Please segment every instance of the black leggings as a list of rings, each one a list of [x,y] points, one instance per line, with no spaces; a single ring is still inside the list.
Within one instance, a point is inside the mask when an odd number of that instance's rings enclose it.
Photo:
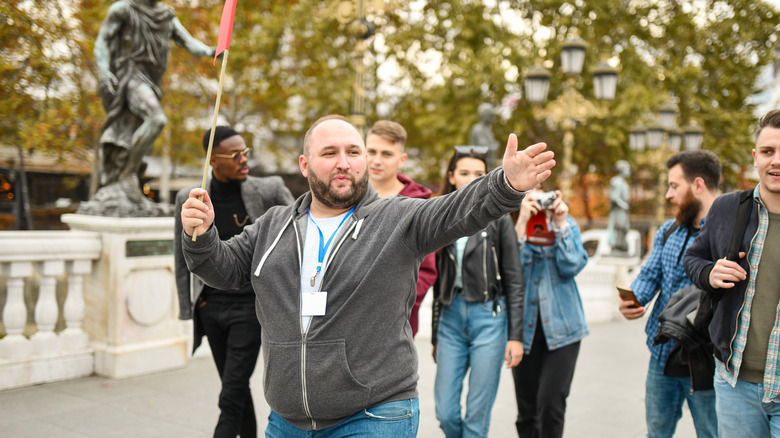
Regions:
[[[552,351],[548,350],[541,325],[540,319],[537,323],[530,354],[525,354],[520,364],[512,370],[518,409],[516,426],[520,438],[548,438],[562,437],[563,433],[566,399],[569,394],[580,345],[579,341]]]

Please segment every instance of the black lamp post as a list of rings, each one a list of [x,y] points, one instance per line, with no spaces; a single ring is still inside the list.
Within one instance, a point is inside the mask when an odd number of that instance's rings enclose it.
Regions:
[[[587,45],[580,37],[570,37],[562,44],[561,61],[561,69],[567,77],[567,86],[564,94],[567,101],[566,106],[567,110],[564,118],[559,122],[561,128],[564,132],[561,183],[561,189],[566,199],[570,196],[572,169],[572,153],[574,145],[573,131],[576,125],[575,114],[575,90],[576,80],[582,72]],[[551,74],[548,70],[540,66],[536,66],[529,69],[525,78],[525,96],[528,101],[534,103],[541,103],[546,101],[549,88]],[[593,70],[594,95],[598,100],[611,100],[615,99],[617,80],[617,70],[603,62],[599,62]]]

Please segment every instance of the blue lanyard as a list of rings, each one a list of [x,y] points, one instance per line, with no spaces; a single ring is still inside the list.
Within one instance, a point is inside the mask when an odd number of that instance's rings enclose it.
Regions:
[[[320,227],[316,223],[311,215],[310,210],[308,212],[309,219],[317,228],[319,235],[318,262],[314,272],[310,280],[311,287],[314,287],[316,276],[321,270],[324,259],[332,240],[344,222],[352,213],[356,209],[354,205],[344,216],[336,229],[331,235],[327,242],[323,244],[324,237]]]

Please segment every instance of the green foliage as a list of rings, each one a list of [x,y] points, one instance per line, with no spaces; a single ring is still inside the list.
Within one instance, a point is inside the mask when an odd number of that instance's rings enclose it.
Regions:
[[[768,4],[746,0],[677,2],[607,0],[596,2],[548,0],[499,2],[501,10],[486,6],[492,2],[465,1],[427,2],[418,19],[410,20],[412,5],[394,9],[383,17],[387,47],[385,60],[393,60],[402,68],[398,75],[410,81],[412,92],[400,95],[387,116],[409,126],[410,142],[441,158],[450,146],[468,141],[468,128],[477,121],[476,107],[484,100],[496,104],[521,86],[522,78],[514,80],[512,66],[522,72],[535,63],[546,59],[552,75],[549,101],[562,94],[565,80],[560,70],[561,44],[575,29],[588,44],[584,71],[577,89],[594,102],[590,67],[607,57],[619,60],[620,73],[616,100],[608,103],[608,116],[587,121],[576,128],[573,160],[580,170],[589,168],[608,175],[615,160],[629,157],[628,132],[636,121],[650,122],[652,115],[671,93],[679,102],[679,125],[684,126],[695,118],[705,129],[703,148],[713,150],[722,158],[725,170],[749,161],[752,142],[750,136],[755,118],[749,97],[758,91],[755,84],[761,67],[771,63],[777,40],[777,12]],[[518,132],[523,145],[545,139],[553,150],[560,151],[561,135],[556,127],[535,119],[540,111],[523,100],[508,121],[495,123],[494,131],[500,139],[511,131]],[[418,64],[419,53],[434,49],[443,54],[441,63],[434,71],[422,72]],[[737,176],[727,171],[725,177],[733,187]],[[534,39],[543,30],[550,32],[547,40]],[[431,177],[440,173],[431,158]]]
[[[588,44],[584,71],[577,83],[577,90],[594,102],[590,68],[606,57],[620,62],[617,100],[599,105],[609,108],[606,117],[589,119],[575,128],[574,162],[582,175],[589,168],[602,175],[611,175],[613,162],[624,157],[639,163],[628,151],[628,131],[637,120],[646,122],[671,93],[678,101],[681,127],[694,119],[705,128],[703,147],[714,151],[723,159],[726,179],[733,185],[737,182],[730,165],[748,163],[755,117],[749,98],[755,91],[760,68],[771,63],[777,40],[777,11],[767,3],[745,0],[658,1],[508,0],[497,2],[466,0],[413,2],[387,1],[384,11],[369,11],[368,19],[378,28],[365,56],[366,115],[369,123],[380,118],[394,119],[408,128],[410,153],[422,166],[413,175],[425,181],[437,180],[453,145],[467,143],[469,128],[478,121],[477,106],[484,101],[496,105],[522,91],[525,70],[542,60],[553,74],[549,100],[562,94],[566,81],[560,71],[561,44],[575,29]],[[353,88],[356,39],[329,13],[332,0],[243,0],[238,3],[220,115],[272,153],[260,158],[271,167],[294,162],[304,132],[314,119],[329,113],[350,114]],[[19,139],[25,147],[74,150],[94,147],[104,115],[96,94],[93,42],[110,2],[106,0],[80,0],[64,10],[58,0],[7,1],[0,6],[0,87],[5,100],[0,119],[0,141],[11,145]],[[173,46],[165,79],[163,106],[170,122],[158,143],[169,142],[174,163],[201,163],[200,140],[204,127],[210,126],[220,65],[193,57],[183,49]],[[521,146],[543,140],[559,153],[562,136],[558,127],[539,119],[539,110],[523,99],[507,119],[497,118],[493,130],[502,143],[510,131],[520,135]],[[215,45],[223,0],[168,0],[185,28],[204,43]]]
[[[61,153],[67,151],[78,153],[92,147],[100,123],[94,115],[99,112],[99,103],[94,94],[94,81],[91,77],[91,59],[85,56],[90,46],[84,32],[90,28],[88,24],[81,25],[73,15],[74,8],[64,8],[61,2],[36,0],[38,1],[11,1],[0,6],[0,42],[0,88],[6,97],[0,117],[0,141],[6,144],[17,144],[26,149],[49,150]],[[84,0],[85,5],[83,19],[88,17],[90,1]]]

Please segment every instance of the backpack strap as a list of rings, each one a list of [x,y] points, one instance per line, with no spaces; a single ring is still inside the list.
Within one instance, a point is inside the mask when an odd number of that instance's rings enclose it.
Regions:
[[[727,253],[727,259],[731,261],[739,261],[739,247],[746,229],[752,206],[752,196],[754,189],[748,189],[740,192],[738,206],[737,216],[734,225],[730,242]]]
[[[676,221],[665,231],[663,238],[663,243],[665,244],[668,239],[676,230],[679,226]]]

